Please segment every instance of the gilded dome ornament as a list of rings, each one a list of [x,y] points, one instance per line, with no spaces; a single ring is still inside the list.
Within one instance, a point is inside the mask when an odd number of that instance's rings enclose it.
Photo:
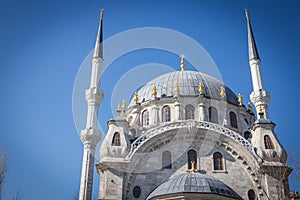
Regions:
[[[153,97],[157,97],[157,87],[154,85],[152,89],[152,95]]]
[[[191,169],[187,171],[191,173],[192,173],[192,174],[196,172],[195,165],[195,163],[192,159],[191,164]]]
[[[175,89],[174,90],[175,94],[178,94],[180,90],[179,91],[179,86],[178,81],[175,86]]]
[[[199,93],[200,94],[202,94],[200,95],[204,94],[204,87],[202,82],[200,82],[199,85],[199,91],[198,89]]]
[[[120,101],[118,101],[118,103],[116,111],[119,112],[121,111]]]
[[[127,106],[126,108],[126,101],[124,99],[122,102],[122,110],[126,110]]]
[[[181,66],[181,71],[184,71],[185,69],[185,65],[184,61],[185,55],[183,54],[180,55],[181,60],[181,64],[180,68]]]
[[[254,114],[254,113],[251,102],[248,102],[248,110],[250,114]]]
[[[243,99],[242,94],[239,93],[238,96],[238,101],[240,106],[242,106],[243,102]]]
[[[220,91],[220,95],[222,98],[226,96],[226,94],[224,86],[221,86]]]
[[[176,71],[161,75],[151,80],[138,90],[138,95],[139,101],[147,102],[159,97],[175,97],[179,95],[182,97],[186,96],[193,97],[191,96],[197,97],[205,95],[205,97],[211,99],[218,100],[222,99],[220,96],[220,89],[222,85],[226,90],[226,102],[237,106],[239,105],[238,98],[231,89],[225,86],[224,83],[213,77],[200,72],[194,71],[189,71],[187,70],[183,72],[181,71]],[[199,91],[200,87],[199,85],[201,82],[203,85],[203,95]],[[175,93],[175,89],[176,83],[178,83],[179,93],[177,94]],[[134,101],[134,95],[131,101],[130,106],[137,105]],[[157,94],[153,96],[153,88],[155,84],[157,93]]]
[[[137,103],[139,99],[138,96],[138,92],[136,92],[134,93],[134,97],[133,101],[136,103]]]

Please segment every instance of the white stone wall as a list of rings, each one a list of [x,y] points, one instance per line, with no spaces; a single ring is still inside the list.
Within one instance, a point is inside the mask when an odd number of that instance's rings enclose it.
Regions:
[[[209,107],[212,106],[216,108],[218,112],[218,124],[223,125],[229,128],[233,129],[243,135],[243,132],[250,130],[251,124],[255,119],[254,116],[249,114],[246,109],[242,106],[236,106],[228,103],[224,101],[220,101],[209,99],[202,97],[194,98],[196,97],[181,97],[179,98],[163,98],[159,100],[154,100],[130,107],[126,113],[124,117],[128,119],[130,116],[133,118],[132,123],[128,124],[133,128],[137,128],[142,133],[144,129],[152,128],[159,125],[163,124],[162,119],[162,108],[167,105],[171,107],[171,122],[174,122],[178,120],[185,120],[185,108],[187,105],[191,105],[195,108],[194,115],[194,119],[208,121],[209,117],[208,112]],[[149,126],[145,127],[141,127],[142,118],[142,112],[147,109],[149,112],[150,121]],[[229,116],[230,110],[236,114],[237,120],[238,130],[230,127],[230,120]],[[247,120],[249,124],[245,123],[245,119]],[[139,129],[137,127],[141,126]]]
[[[280,143],[276,143],[277,139],[273,133],[273,129],[265,127],[261,127],[253,129],[255,117],[247,112],[246,108],[242,106],[236,106],[223,101],[219,101],[202,98],[191,98],[187,97],[185,98],[169,98],[158,100],[149,101],[129,108],[120,118],[127,119],[132,116],[132,122],[126,125],[115,123],[110,123],[109,130],[105,139],[102,145],[100,154],[103,162],[108,168],[101,173],[100,194],[99,196],[104,199],[110,198],[115,199],[135,199],[132,194],[132,191],[135,186],[141,186],[141,195],[140,199],[144,199],[153,189],[168,179],[182,173],[186,173],[187,167],[187,157],[186,153],[191,147],[198,152],[198,169],[202,173],[212,176],[222,181],[230,187],[243,198],[247,199],[247,193],[249,189],[254,189],[258,199],[267,199],[267,195],[271,197],[278,196],[274,188],[278,184],[278,180],[264,174],[260,169],[263,157],[248,149],[244,145],[221,133],[210,130],[198,129],[192,126],[187,129],[167,130],[139,145],[138,150],[128,157],[132,147],[129,140],[141,137],[150,131],[172,122],[179,122],[185,118],[185,105],[193,105],[195,109],[194,118],[197,120],[208,121],[208,110],[209,106],[214,106],[218,111],[218,123],[221,127],[225,127],[232,130],[237,134],[243,136],[245,131],[251,131],[253,136],[251,139],[258,152],[262,149],[263,143],[261,139],[265,131],[271,131],[272,139],[276,144],[276,151],[282,149]],[[223,154],[225,167],[224,171],[214,171],[212,155],[217,151]],[[162,165],[162,152],[167,150],[172,153],[172,169],[161,169]],[[162,115],[162,109],[165,104],[171,106],[171,122],[161,123]],[[122,137],[122,147],[111,147],[112,136],[115,131],[120,132]],[[145,127],[141,126],[142,113],[146,108],[149,112],[150,121],[149,126]],[[237,129],[230,126],[229,112],[235,112],[237,119]],[[277,159],[272,164],[277,165]],[[115,173],[116,170],[123,173]],[[117,192],[119,196],[114,197]]]

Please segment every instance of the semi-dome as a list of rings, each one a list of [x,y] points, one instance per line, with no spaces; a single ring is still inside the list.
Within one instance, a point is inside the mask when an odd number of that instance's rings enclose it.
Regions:
[[[220,89],[222,85],[225,89],[226,95],[224,98],[227,102],[238,106],[237,96],[232,92],[232,90],[225,86],[224,83],[213,77],[203,73],[195,71],[174,71],[176,72],[171,72],[160,76],[155,78],[143,86],[138,92],[139,102],[145,102],[152,99],[152,92],[153,86],[157,86],[157,97],[160,98],[174,97],[174,89],[178,83],[179,95],[184,96],[195,97],[199,95],[199,83],[202,83],[204,88],[204,97],[217,100],[222,100],[220,93]],[[133,101],[131,101],[131,105],[133,105]]]
[[[152,199],[156,197],[161,197],[169,195],[182,194],[187,193],[192,194],[190,193],[197,194],[207,194],[223,196],[227,197],[230,199],[241,199],[241,197],[223,182],[213,177],[204,174],[196,173],[185,173],[179,175],[172,179],[170,179],[160,185],[155,189],[148,195],[147,200]]]

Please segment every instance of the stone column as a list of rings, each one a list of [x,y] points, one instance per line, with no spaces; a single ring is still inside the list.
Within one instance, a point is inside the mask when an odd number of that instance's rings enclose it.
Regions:
[[[177,101],[174,105],[174,119],[171,121],[174,121],[181,120],[180,113],[180,103],[178,102]]]
[[[154,105],[151,110],[150,115],[150,125],[158,125],[159,123],[159,107],[156,105]]]
[[[206,108],[204,104],[203,103],[199,103],[198,105],[199,109],[199,121],[207,121],[206,114],[206,109],[205,111]]]

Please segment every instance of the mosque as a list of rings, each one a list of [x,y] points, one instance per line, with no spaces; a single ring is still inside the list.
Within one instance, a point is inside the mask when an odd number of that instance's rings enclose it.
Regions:
[[[202,72],[185,70],[184,56],[181,57],[181,70],[161,75],[146,84],[137,91],[127,107],[124,101],[117,109],[119,115],[108,121],[108,129],[100,148],[100,155],[101,161],[95,165],[94,160],[95,149],[102,136],[97,127],[98,121],[98,109],[103,97],[103,92],[99,86],[103,57],[102,35],[103,31],[103,12],[101,11],[100,22],[92,62],[92,71],[90,85],[85,94],[88,107],[86,128],[80,134],[84,146],[80,187],[80,200],[91,200],[92,196],[93,171],[95,166],[100,177],[99,194],[98,199],[120,199],[167,200],[173,199],[200,200],[232,200],[236,199],[253,200],[281,200],[290,199],[290,194],[288,178],[292,170],[286,164],[287,154],[274,132],[275,124],[270,120],[269,109],[270,93],[264,88],[261,64],[248,13],[246,10],[246,18],[248,34],[249,64],[252,78],[253,90],[250,96],[251,102],[244,104],[242,94],[237,95],[221,81]]]

